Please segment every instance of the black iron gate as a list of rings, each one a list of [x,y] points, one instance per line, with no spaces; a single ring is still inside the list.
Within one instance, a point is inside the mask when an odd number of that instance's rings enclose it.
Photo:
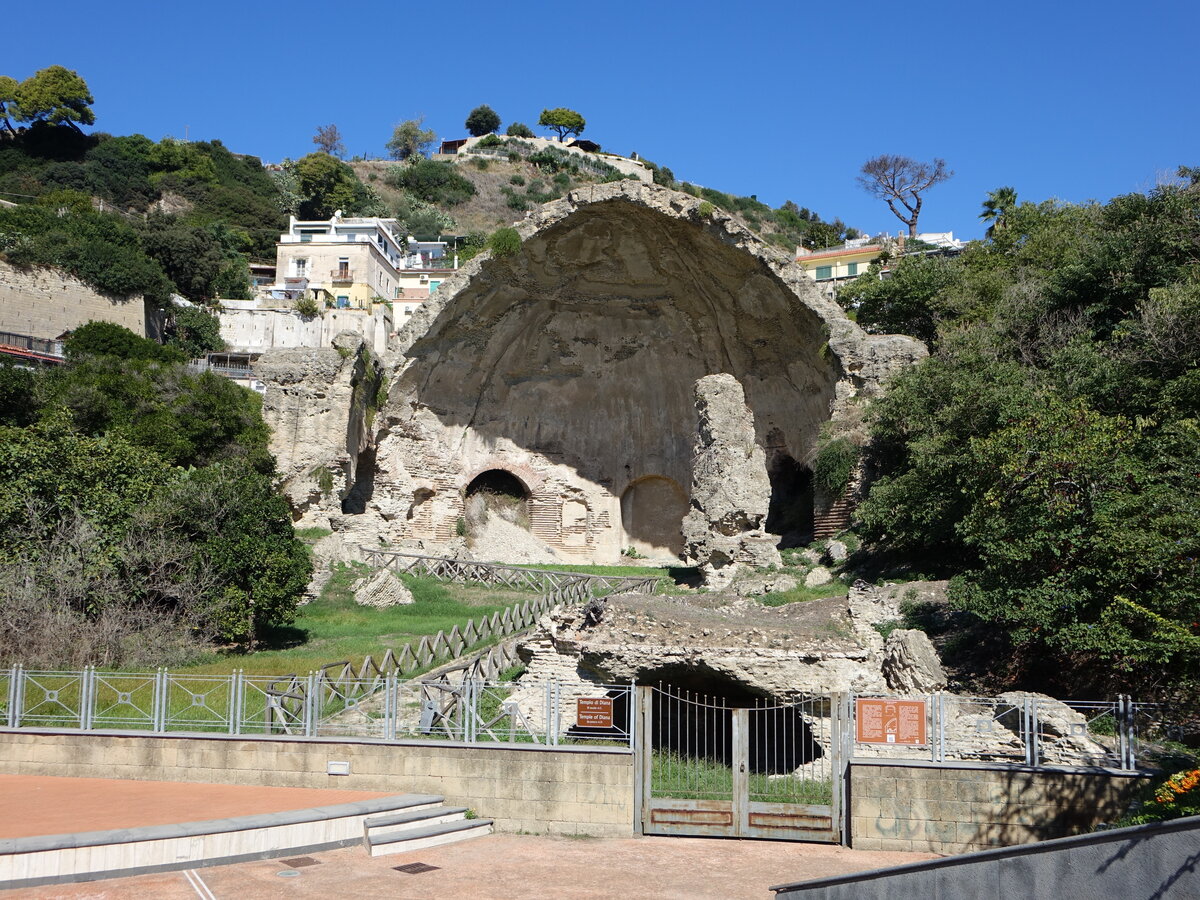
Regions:
[[[638,742],[640,772],[642,829],[645,834],[750,837],[829,842],[839,842],[848,711],[843,695],[803,697],[788,703],[766,700],[755,706],[729,706],[724,699],[661,687],[639,687],[641,718]]]

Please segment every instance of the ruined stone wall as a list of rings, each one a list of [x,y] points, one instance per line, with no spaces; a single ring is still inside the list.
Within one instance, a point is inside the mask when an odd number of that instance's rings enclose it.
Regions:
[[[47,339],[53,339],[90,321],[105,321],[124,326],[139,335],[157,338],[161,335],[161,314],[138,296],[125,299],[114,299],[99,293],[87,284],[60,270],[48,268],[19,269],[0,261],[0,330]]]
[[[497,468],[518,476],[528,490],[531,531],[565,560],[613,562],[626,546],[671,560],[677,556],[692,476],[692,446],[698,423],[692,385],[703,376],[728,372],[743,386],[759,445],[800,462],[809,457],[823,423],[846,409],[857,396],[873,396],[896,369],[925,355],[924,346],[910,338],[866,335],[834,304],[820,297],[791,260],[761,242],[723,212],[711,210],[689,195],[630,181],[582,188],[533,212],[518,228],[524,241],[520,252],[508,258],[477,257],[449,278],[404,325],[394,341],[389,399],[378,420],[376,469],[368,511],[382,523],[382,536],[392,542],[445,543],[455,537],[466,487],[477,473]]]

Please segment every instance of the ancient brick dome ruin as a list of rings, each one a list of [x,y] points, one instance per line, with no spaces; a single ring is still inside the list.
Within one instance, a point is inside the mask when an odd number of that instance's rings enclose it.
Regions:
[[[698,419],[692,387],[702,376],[727,372],[741,383],[772,484],[772,516],[788,528],[802,528],[805,504],[811,521],[812,492],[807,467],[822,425],[880,390],[891,373],[925,355],[924,345],[908,337],[867,335],[818,292],[791,260],[755,237],[728,216],[687,194],[626,181],[582,188],[533,212],[517,227],[524,241],[519,253],[503,258],[478,256],[438,289],[391,342],[386,401],[374,415],[363,417],[360,403],[348,402],[352,427],[340,460],[343,508],[371,517],[388,543],[423,542],[428,549],[451,542],[461,530],[468,496],[476,490],[502,490],[519,503],[522,522],[564,560],[612,562],[629,546],[648,557],[675,557],[682,547],[681,522],[687,513]],[[278,393],[285,377],[270,376],[267,404],[283,469],[293,481],[290,493],[301,509],[322,504],[311,484],[299,490],[314,460],[296,452],[303,398]]]

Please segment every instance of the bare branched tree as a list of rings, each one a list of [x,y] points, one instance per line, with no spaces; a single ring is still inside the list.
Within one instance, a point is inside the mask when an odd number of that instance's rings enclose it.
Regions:
[[[862,167],[858,182],[868,193],[885,201],[893,214],[909,227],[909,236],[915,238],[917,234],[918,220],[923,201],[922,193],[932,187],[951,178],[954,172],[947,169],[944,159],[936,158],[930,163],[917,161],[904,156],[884,154],[868,160]]]
[[[345,155],[345,147],[341,133],[336,124],[319,126],[313,138],[313,142],[321,152],[340,158]]]

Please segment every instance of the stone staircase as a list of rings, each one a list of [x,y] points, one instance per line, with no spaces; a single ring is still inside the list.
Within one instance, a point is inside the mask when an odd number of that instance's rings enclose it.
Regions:
[[[364,820],[364,844],[370,856],[375,857],[425,848],[487,835],[493,831],[491,819],[467,818],[468,809],[461,807],[445,807],[442,797],[427,795],[412,795],[412,802],[400,810]]]

